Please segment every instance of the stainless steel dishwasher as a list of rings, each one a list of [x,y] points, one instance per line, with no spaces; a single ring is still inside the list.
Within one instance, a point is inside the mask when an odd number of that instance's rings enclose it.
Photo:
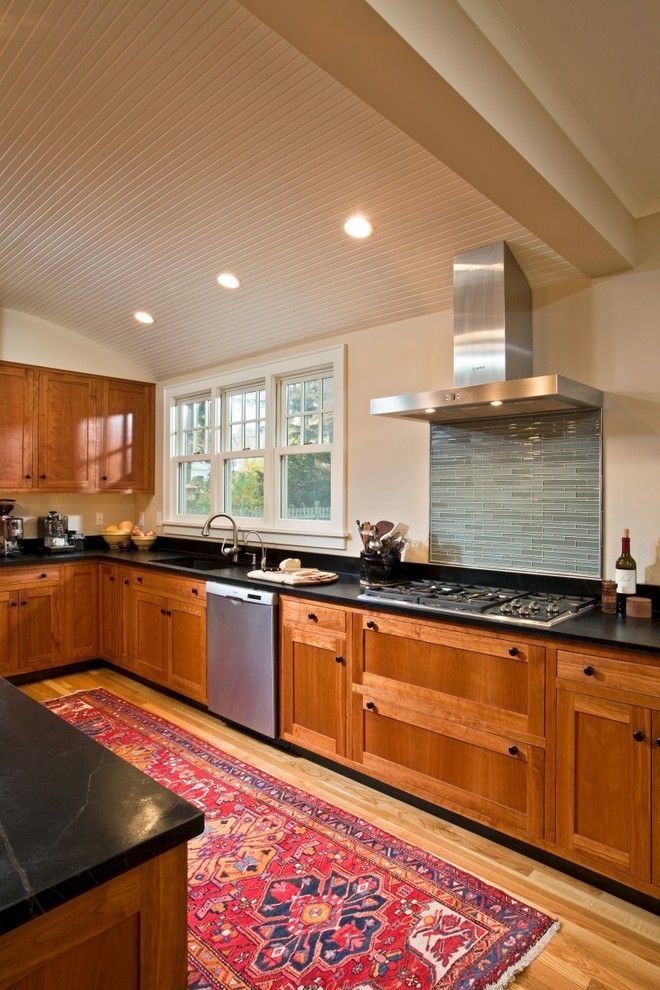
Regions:
[[[277,615],[278,593],[207,581],[207,624],[208,708],[212,712],[270,738],[277,738]]]

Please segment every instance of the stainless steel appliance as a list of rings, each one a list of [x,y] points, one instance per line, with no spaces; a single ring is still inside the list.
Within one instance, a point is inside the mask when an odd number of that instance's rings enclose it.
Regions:
[[[0,556],[22,553],[23,525],[23,518],[11,516],[16,500],[3,498],[0,501]]]
[[[76,547],[69,534],[68,527],[68,517],[54,510],[50,510],[47,516],[39,518],[39,526],[45,549],[52,552],[73,551]]]
[[[278,593],[234,586],[217,582],[207,582],[207,654],[208,708],[212,712],[270,738],[277,738],[277,615]]]
[[[401,606],[431,613],[468,616],[491,621],[544,628],[548,628],[595,607],[599,601],[596,597],[510,589],[498,587],[428,579],[413,581],[406,581],[384,588],[367,589],[357,597],[361,600]]]
[[[555,374],[533,376],[531,291],[524,274],[504,240],[470,250],[455,258],[453,277],[454,315],[454,384],[423,392],[377,398],[371,401],[371,414],[441,422],[460,422],[468,420],[602,407],[602,391]]]

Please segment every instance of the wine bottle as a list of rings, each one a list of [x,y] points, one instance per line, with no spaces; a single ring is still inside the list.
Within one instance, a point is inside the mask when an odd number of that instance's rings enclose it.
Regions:
[[[629,529],[623,529],[621,554],[615,562],[615,576],[617,596],[617,613],[625,615],[627,596],[636,594],[636,563],[630,552],[630,544]]]

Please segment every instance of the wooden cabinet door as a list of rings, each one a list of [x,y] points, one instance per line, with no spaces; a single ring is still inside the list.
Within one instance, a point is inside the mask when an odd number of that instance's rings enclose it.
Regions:
[[[0,591],[0,676],[7,676],[18,671],[18,613],[19,609],[18,594],[15,590]]]
[[[34,670],[56,665],[61,660],[60,639],[59,590],[52,587],[22,588],[18,593],[19,607],[19,634],[18,638],[19,670]]]
[[[21,490],[28,490],[35,486],[33,458],[35,435],[35,375],[31,369],[0,362],[0,489]]]
[[[206,611],[204,607],[181,600],[170,599],[167,606],[167,617],[170,629],[170,645],[168,686],[180,693],[203,703],[207,703],[206,665]]]
[[[660,711],[654,711],[652,717],[652,804],[652,882],[660,887]]]
[[[646,880],[650,879],[651,739],[651,712],[647,709],[571,691],[559,690],[557,714],[557,840],[560,845],[581,856],[596,869],[602,866]]]
[[[134,668],[133,645],[134,606],[133,572],[120,565],[117,576],[118,586],[119,612],[118,621],[116,632],[116,662],[126,669],[130,670]]]
[[[117,580],[117,567],[113,564],[99,563],[99,650],[101,657],[114,662],[117,658],[118,628],[122,621],[122,617],[119,608],[119,596]]]
[[[409,709],[391,700],[356,687],[353,694],[352,731],[352,759],[380,779],[462,814],[482,820],[495,827],[505,827],[537,839],[543,835],[544,785],[544,752],[542,748],[526,744],[513,737],[505,737],[452,720]]]
[[[346,700],[345,637],[319,630],[286,626],[282,629],[280,667],[282,737],[314,752],[328,756],[346,755]]]
[[[160,596],[141,589],[135,589],[133,597],[133,655],[135,672],[149,679],[165,685],[168,677],[168,655],[170,630],[167,599]]]
[[[39,429],[38,452],[38,488],[47,490],[76,492],[93,491],[96,487],[96,477],[97,379],[86,376],[45,370],[40,370],[39,375]]]
[[[101,383],[101,442],[99,489],[104,490],[139,492],[154,492],[154,385],[109,379]]]
[[[99,612],[98,567],[96,562],[69,564],[62,568],[62,583],[64,630],[63,642],[64,646],[62,662],[70,662],[96,658],[99,653]]]

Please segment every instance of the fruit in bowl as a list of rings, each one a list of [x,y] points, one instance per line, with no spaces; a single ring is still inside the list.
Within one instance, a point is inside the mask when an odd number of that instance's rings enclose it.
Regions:
[[[157,534],[152,530],[144,531],[138,527],[133,527],[131,534],[131,539],[135,547],[139,550],[149,550],[157,538]]]

